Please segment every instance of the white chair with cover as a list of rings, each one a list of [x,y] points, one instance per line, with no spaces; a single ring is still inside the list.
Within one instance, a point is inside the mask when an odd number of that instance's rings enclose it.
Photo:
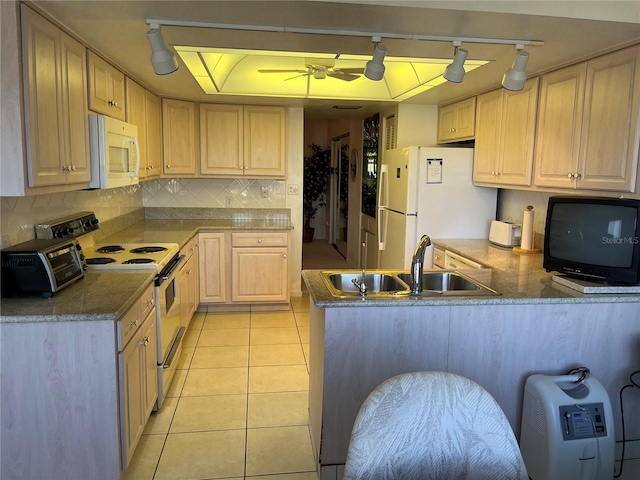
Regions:
[[[395,376],[380,384],[368,397],[360,408],[352,431],[343,480],[456,480],[460,479],[479,480],[528,480],[528,475],[514,433],[504,413],[493,397],[478,384],[467,378],[447,372],[415,372]]]

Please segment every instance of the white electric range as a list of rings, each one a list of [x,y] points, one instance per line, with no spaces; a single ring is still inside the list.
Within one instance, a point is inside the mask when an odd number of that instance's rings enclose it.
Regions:
[[[99,222],[92,211],[80,213],[35,226],[36,238],[76,238],[81,248],[81,256],[88,270],[106,270],[147,269],[158,272],[154,279],[155,293],[157,346],[158,396],[156,407],[160,408],[175,373],[182,349],[181,341],[187,328],[181,325],[180,298],[177,275],[187,256],[180,254],[179,244],[172,243],[94,243],[93,232],[99,228]]]

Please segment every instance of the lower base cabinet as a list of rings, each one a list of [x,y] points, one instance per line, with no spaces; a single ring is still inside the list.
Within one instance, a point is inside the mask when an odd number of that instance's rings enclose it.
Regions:
[[[200,300],[201,304],[224,304],[287,303],[290,297],[289,286],[289,260],[288,255],[289,233],[274,231],[247,231],[243,232],[208,232],[199,234],[199,254]]]
[[[122,469],[125,470],[129,464],[145,427],[147,421],[156,401],[158,392],[157,373],[156,311],[154,307],[148,314],[145,320],[124,349],[118,355],[118,364],[122,462]]]
[[[74,321],[43,321],[8,323],[0,322],[0,364],[2,368],[0,379],[0,465],[0,478],[16,480],[49,479],[120,479],[127,468],[157,397],[156,326],[154,286],[150,284],[129,310],[116,321],[111,317],[92,316]]]

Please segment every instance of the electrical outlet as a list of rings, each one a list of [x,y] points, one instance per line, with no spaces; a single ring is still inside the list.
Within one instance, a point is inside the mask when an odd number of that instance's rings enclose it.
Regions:
[[[296,184],[289,184],[288,187],[288,194],[291,195],[298,195],[299,191],[298,190],[298,185]]]
[[[230,196],[226,196],[225,201],[226,203],[226,207],[231,207],[232,203],[232,197]]]
[[[270,188],[262,186],[264,187],[261,187],[261,198],[269,198],[269,189]]]

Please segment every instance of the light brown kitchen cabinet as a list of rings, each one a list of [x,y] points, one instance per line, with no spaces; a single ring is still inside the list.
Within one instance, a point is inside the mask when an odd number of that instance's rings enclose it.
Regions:
[[[438,108],[438,126],[437,139],[438,143],[446,143],[473,139],[475,134],[475,123],[476,97],[471,98]]]
[[[197,175],[196,154],[196,144],[197,140],[195,106],[193,102],[169,99],[162,99],[163,115],[163,146],[164,150],[163,163],[163,175],[172,177],[181,176],[193,177]]]
[[[541,79],[535,146],[535,185],[551,187],[572,188],[576,181],[573,175],[577,171],[583,107],[586,72],[586,63],[583,63],[543,75]]]
[[[122,337],[124,346],[119,348],[118,361],[118,372],[120,415],[122,467],[123,471],[128,467],[135,450],[157,398],[158,391],[157,376],[157,356],[156,313],[153,295],[154,288],[152,284],[128,312],[118,321],[124,334]]]
[[[250,232],[252,233],[232,233],[232,258],[231,301],[236,302],[248,303],[257,302],[276,302],[280,303],[289,301],[288,258],[288,233]]]
[[[523,90],[516,92],[500,89],[478,96],[476,107],[476,124],[473,178],[474,183],[487,184],[494,186],[531,186],[535,124],[537,104],[538,77],[527,80]]]
[[[258,178],[284,178],[286,174],[286,111],[285,107],[200,104],[200,171],[201,175],[234,176],[242,175]]]
[[[148,91],[145,92],[146,106],[147,134],[147,166],[146,179],[158,178],[162,174],[163,151],[162,126],[162,109],[160,97]]]
[[[286,109],[282,107],[260,106],[244,106],[243,118],[244,122],[243,140],[244,144],[244,175],[285,178],[286,174]]]
[[[201,155],[200,166],[200,174],[205,175],[244,175],[243,138],[243,107],[236,105],[200,104],[200,151]]]
[[[536,171],[535,184],[539,186],[608,191],[635,192],[638,158],[640,91],[640,48],[636,46],[597,58],[584,63],[542,76],[540,115],[536,145]]]
[[[28,178],[30,187],[88,183],[91,179],[86,90],[86,49],[47,20],[22,4],[23,66],[23,74],[25,85],[25,116]]]
[[[180,298],[181,320],[181,326],[188,328],[193,315],[197,308],[199,303],[198,286],[198,236],[196,235],[189,241],[181,251],[186,257],[186,260],[182,266],[178,274],[178,294]]]
[[[201,233],[198,235],[199,275],[199,301],[203,303],[225,303],[227,300],[226,287],[227,266],[225,233]]]
[[[161,108],[160,99],[129,78],[125,79],[127,95],[126,114],[126,121],[137,126],[140,157],[139,177],[141,180],[158,177],[161,171],[162,133]]]
[[[88,51],[87,57],[88,69],[89,93],[89,109],[96,112],[124,121],[126,117],[125,112],[125,75],[107,62],[91,51]]]

